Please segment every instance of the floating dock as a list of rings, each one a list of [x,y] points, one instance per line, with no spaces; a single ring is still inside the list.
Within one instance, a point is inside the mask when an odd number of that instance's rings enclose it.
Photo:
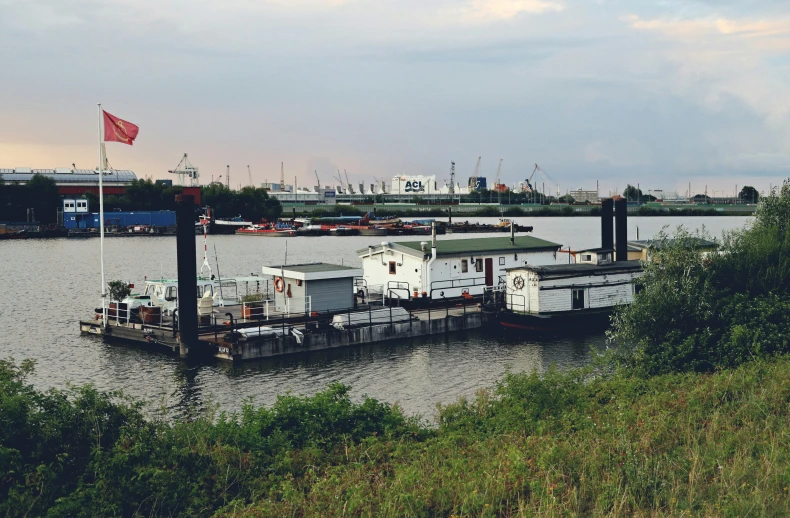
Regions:
[[[228,320],[198,327],[198,343],[186,352],[190,355],[203,355],[227,361],[243,361],[380,342],[413,338],[481,328],[494,321],[493,314],[482,310],[481,304],[462,304],[440,308],[436,307],[408,311],[409,318],[405,321],[393,318],[388,323],[371,317],[369,324],[364,321],[364,314],[398,309],[379,306],[361,307],[345,313],[358,319],[362,317],[363,323],[344,329],[336,329],[329,324],[333,315],[288,317],[266,320],[254,320],[236,319],[240,314],[238,308],[228,308]],[[167,352],[185,354],[185,349],[171,322],[163,322],[160,326],[124,322],[116,318],[109,318],[107,327],[103,327],[101,319],[80,321],[80,328],[83,333],[99,335],[108,340],[117,340],[160,349]],[[244,331],[253,331],[245,337]]]

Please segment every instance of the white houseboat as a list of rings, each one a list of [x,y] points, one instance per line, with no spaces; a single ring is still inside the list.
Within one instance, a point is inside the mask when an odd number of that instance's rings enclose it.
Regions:
[[[567,317],[603,317],[602,321],[607,321],[606,317],[616,306],[633,303],[636,286],[633,281],[643,274],[641,261],[612,261],[612,250],[598,249],[581,251],[576,255],[585,258],[576,263],[539,266],[527,266],[509,269],[507,273],[505,300],[505,310],[501,317],[501,323],[508,327],[541,329],[556,324],[556,320],[563,320]]]
[[[483,294],[485,290],[504,286],[506,270],[517,266],[554,264],[561,245],[530,236],[493,237],[461,239],[443,239],[437,242],[434,231],[431,242],[386,242],[357,251],[362,261],[364,283],[371,292],[379,291],[388,299],[412,300],[417,298],[434,300],[446,298],[478,296]]]

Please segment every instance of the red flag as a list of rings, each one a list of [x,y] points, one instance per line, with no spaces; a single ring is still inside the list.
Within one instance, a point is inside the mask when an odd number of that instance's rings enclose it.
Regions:
[[[104,124],[104,140],[107,142],[119,142],[132,145],[139,132],[139,127],[133,124],[118,118],[103,110]]]

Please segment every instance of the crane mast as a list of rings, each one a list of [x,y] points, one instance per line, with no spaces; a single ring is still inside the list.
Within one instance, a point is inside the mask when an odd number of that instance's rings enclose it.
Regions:
[[[451,160],[451,171],[450,178],[449,193],[451,197],[451,201],[452,200],[455,193],[455,162]]]
[[[479,155],[478,159],[474,173],[469,183],[470,190],[477,190],[478,179],[481,160],[481,158]]]

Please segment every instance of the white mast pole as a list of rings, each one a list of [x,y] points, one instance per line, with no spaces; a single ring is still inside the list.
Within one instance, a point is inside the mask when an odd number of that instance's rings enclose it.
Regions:
[[[107,285],[105,280],[104,259],[104,234],[105,230],[104,225],[103,180],[104,160],[103,151],[102,110],[100,102],[98,105],[98,127],[99,149],[99,207],[100,229],[100,250],[101,272],[101,276],[102,322],[102,327],[107,328],[107,303],[106,299],[107,295],[106,290]]]

